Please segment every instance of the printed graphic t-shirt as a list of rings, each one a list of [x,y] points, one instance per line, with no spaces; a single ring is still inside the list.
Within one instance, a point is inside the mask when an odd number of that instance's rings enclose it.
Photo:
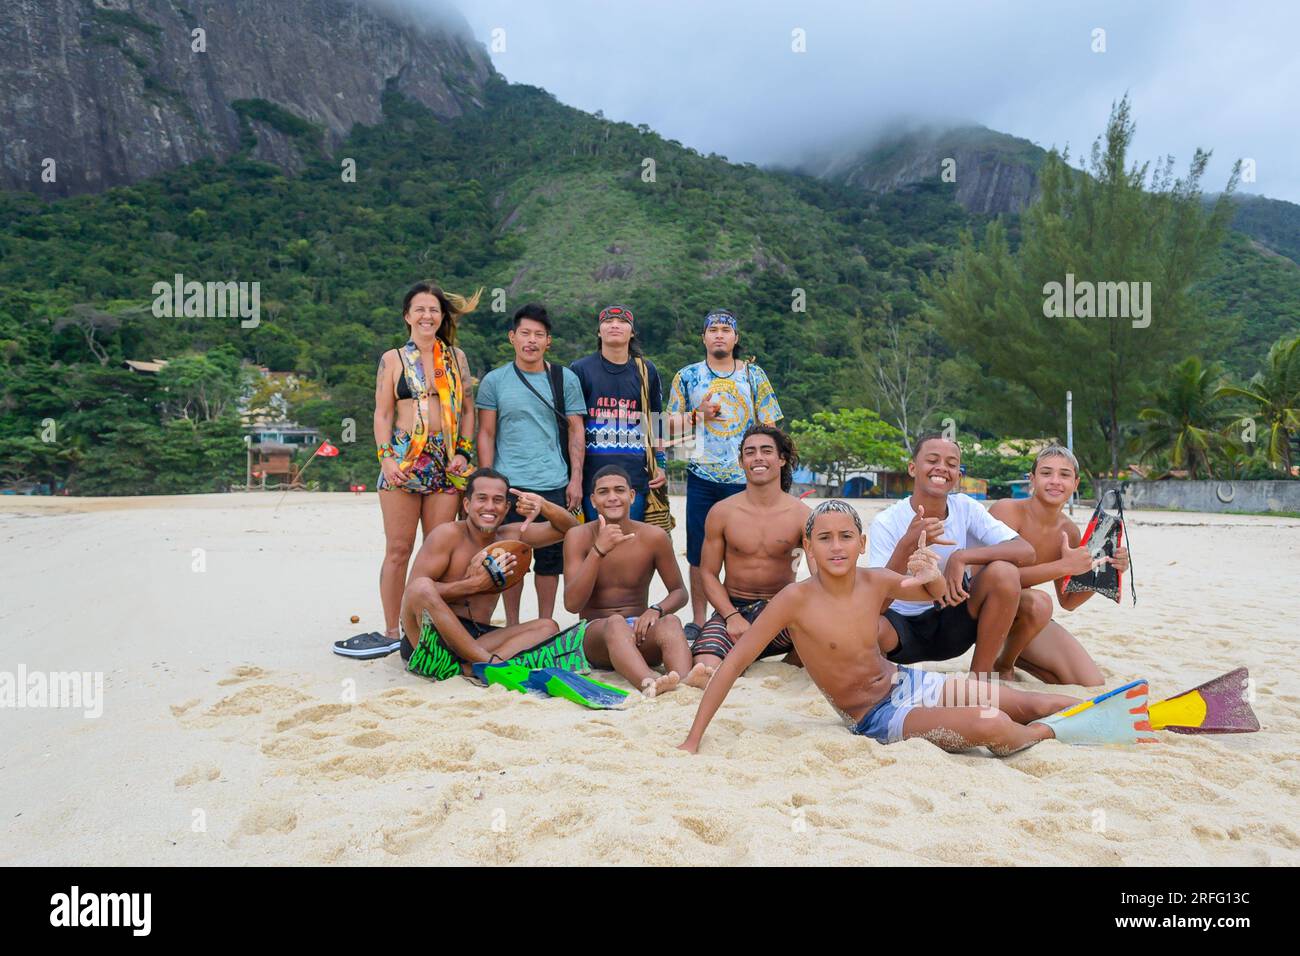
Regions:
[[[545,371],[522,372],[542,398],[534,394],[520,381],[513,362],[487,372],[479,385],[475,405],[481,409],[494,410],[497,414],[494,468],[507,476],[512,486],[532,490],[553,490],[565,487],[570,479],[558,444],[559,424],[551,407],[552,392],[549,374]],[[564,415],[584,415],[586,410],[582,392],[577,377],[569,368],[562,368]]]
[[[645,410],[641,408],[639,371],[634,360],[621,365],[610,362],[597,352],[577,360],[570,366],[580,382],[586,405],[586,445],[584,465],[584,495],[590,495],[595,473],[604,466],[614,464],[627,470],[638,493],[645,494],[649,478],[646,468]],[[647,359],[643,359],[647,367],[649,412],[656,415],[662,411],[661,383],[656,367]]]
[[[775,424],[784,417],[769,380],[760,366],[739,363],[731,376],[719,376],[702,360],[681,370],[674,376],[667,408],[667,415],[678,415],[698,409],[706,400],[720,405],[720,416],[712,421],[699,420],[694,447],[691,452],[688,469],[699,477],[719,483],[742,484],[746,479],[738,461],[740,442],[745,430],[757,421],[764,424]]]

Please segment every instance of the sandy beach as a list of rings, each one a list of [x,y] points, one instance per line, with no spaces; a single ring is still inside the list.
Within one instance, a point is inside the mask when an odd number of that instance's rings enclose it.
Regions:
[[[1056,618],[1081,637],[1112,685],[1146,676],[1156,701],[1243,664],[1254,678],[1261,733],[1220,737],[1161,734],[1161,744],[1128,749],[1068,747],[1052,740],[1011,758],[946,754],[920,739],[887,747],[849,734],[801,669],[761,662],[739,681],[694,758],[679,751],[701,693],[689,688],[607,713],[475,686],[460,678],[434,685],[405,674],[397,657],[362,663],[330,654],[331,641],[382,625],[376,583],[383,538],[373,495],[321,494],[270,494],[110,499],[0,498],[0,670],[103,672],[103,716],[65,709],[0,709],[0,861],[9,864],[587,864],[1042,864],[1195,866],[1300,864],[1300,691],[1295,584],[1300,563],[1300,520],[1142,511],[1129,515],[1139,603],[1117,606],[1100,598]],[[883,505],[858,501],[867,518]],[[679,499],[678,553],[685,551]],[[535,608],[529,579],[524,608]]]

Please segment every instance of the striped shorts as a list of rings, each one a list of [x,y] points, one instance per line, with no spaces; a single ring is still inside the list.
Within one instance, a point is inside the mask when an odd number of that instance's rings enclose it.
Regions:
[[[728,632],[725,619],[716,610],[701,629],[700,635],[691,647],[693,656],[710,655],[725,659],[735,645]],[[745,620],[752,624],[767,605],[768,600],[750,600],[730,598],[733,605]],[[782,629],[759,655],[759,658],[788,653],[793,650],[793,642],[787,630]]]

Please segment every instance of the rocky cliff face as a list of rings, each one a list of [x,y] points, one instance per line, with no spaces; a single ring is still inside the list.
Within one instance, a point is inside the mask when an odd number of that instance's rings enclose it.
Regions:
[[[196,0],[6,0],[0,7],[0,187],[53,196],[95,191],[134,181],[204,157],[227,157],[240,148],[241,114],[232,103],[255,100],[256,109],[243,108],[245,121],[258,138],[255,155],[293,170],[299,161],[301,119],[324,129],[323,146],[335,145],[357,123],[373,124],[381,118],[381,97],[388,84],[446,118],[481,105],[482,87],[491,74],[489,57],[457,16],[430,20],[387,0]],[[47,159],[55,161],[53,182],[42,181]],[[200,29],[205,49],[198,49],[195,31]]]
[[[889,192],[923,182],[939,182],[947,160],[952,160],[954,199],[968,211],[981,214],[1019,213],[1029,204],[1037,188],[1037,173],[1045,152],[1028,141],[976,126],[946,130],[916,132],[889,138],[866,150],[813,161],[805,168],[815,175],[874,192]]]

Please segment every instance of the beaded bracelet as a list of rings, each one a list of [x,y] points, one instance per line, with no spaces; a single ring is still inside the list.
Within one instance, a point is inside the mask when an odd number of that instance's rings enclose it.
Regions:
[[[474,458],[474,445],[472,441],[466,437],[459,437],[455,444],[455,453],[464,455],[468,462]]]
[[[381,462],[386,458],[397,458],[396,454],[391,443],[385,443],[377,447],[377,459]]]

